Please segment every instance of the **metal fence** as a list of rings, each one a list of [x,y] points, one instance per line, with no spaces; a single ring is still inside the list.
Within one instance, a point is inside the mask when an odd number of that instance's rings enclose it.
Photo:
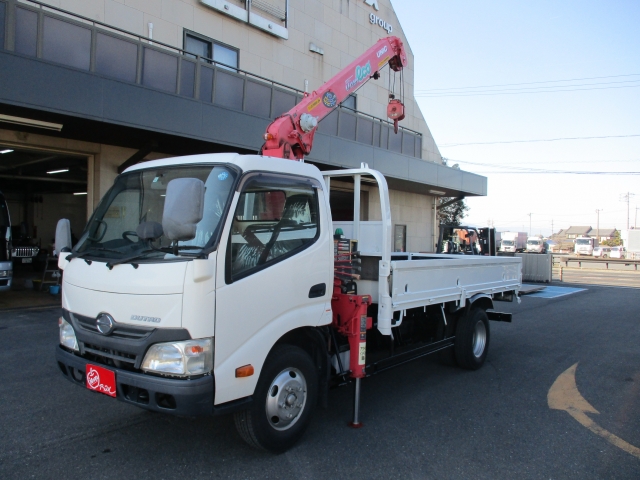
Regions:
[[[181,49],[33,0],[27,0],[29,4],[12,0],[0,0],[0,48],[18,54],[32,57],[157,90],[265,118],[275,118],[295,106],[303,97],[302,91],[220,63],[208,58],[193,55]],[[403,154],[421,158],[422,137],[420,133],[401,127],[397,135],[392,134],[393,127],[390,122],[345,108],[338,108],[320,123],[319,132]]]

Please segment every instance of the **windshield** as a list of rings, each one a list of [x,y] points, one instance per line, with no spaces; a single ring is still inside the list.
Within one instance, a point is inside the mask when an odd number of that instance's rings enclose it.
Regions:
[[[514,241],[510,240],[503,240],[502,243],[502,245],[507,246],[512,246],[514,245]]]
[[[530,240],[526,243],[529,245],[538,245],[541,243],[537,240]]]
[[[103,258],[112,261],[124,260],[133,257],[137,260],[157,261],[180,258],[187,259],[202,253],[203,249],[212,250],[216,248],[222,219],[228,206],[237,174],[232,170],[224,166],[190,166],[170,167],[136,171],[119,176],[112,187],[101,201],[90,220],[74,250],[75,254],[87,257]],[[143,222],[162,224],[166,190],[169,181],[182,178],[197,178],[205,184],[203,218],[196,226],[195,237],[191,240],[178,242],[173,244],[165,237],[160,229],[160,237],[152,241],[142,241],[136,234],[137,227]]]
[[[591,245],[591,239],[577,239],[576,242],[577,245]]]

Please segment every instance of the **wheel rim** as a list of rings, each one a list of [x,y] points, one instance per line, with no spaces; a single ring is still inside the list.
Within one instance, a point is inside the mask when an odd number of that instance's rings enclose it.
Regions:
[[[486,328],[484,322],[478,321],[475,326],[474,331],[472,344],[474,357],[478,358],[481,357],[485,349],[486,344],[487,334]]]
[[[281,372],[275,377],[268,390],[266,401],[266,413],[268,421],[272,428],[280,431],[289,429],[299,420],[300,416],[306,405],[307,393],[307,384],[304,376],[300,370],[293,368],[287,368]]]

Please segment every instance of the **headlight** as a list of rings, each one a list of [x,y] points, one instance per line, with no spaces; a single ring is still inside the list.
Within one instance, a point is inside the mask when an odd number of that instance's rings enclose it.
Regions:
[[[61,317],[59,319],[59,336],[61,345],[75,351],[79,350],[75,333],[72,326],[66,321]]]
[[[152,345],[145,356],[141,368],[145,371],[183,376],[204,374],[210,372],[213,368],[213,343],[211,338],[206,339],[194,340],[180,342],[162,343]]]
[[[10,276],[11,270],[0,270],[0,277],[6,277]]]

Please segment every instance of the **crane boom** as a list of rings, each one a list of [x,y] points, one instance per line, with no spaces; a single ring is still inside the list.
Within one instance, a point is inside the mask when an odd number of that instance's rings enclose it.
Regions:
[[[318,90],[306,95],[296,106],[273,121],[268,127],[264,136],[265,142],[262,148],[262,155],[292,159],[301,159],[310,153],[318,123],[350,95],[372,78],[378,79],[380,70],[388,64],[393,71],[400,72],[407,64],[407,56],[401,40],[393,35],[380,40],[363,54],[325,83]],[[397,121],[404,119],[404,107],[400,100],[391,100],[387,113],[394,121],[397,133]]]

